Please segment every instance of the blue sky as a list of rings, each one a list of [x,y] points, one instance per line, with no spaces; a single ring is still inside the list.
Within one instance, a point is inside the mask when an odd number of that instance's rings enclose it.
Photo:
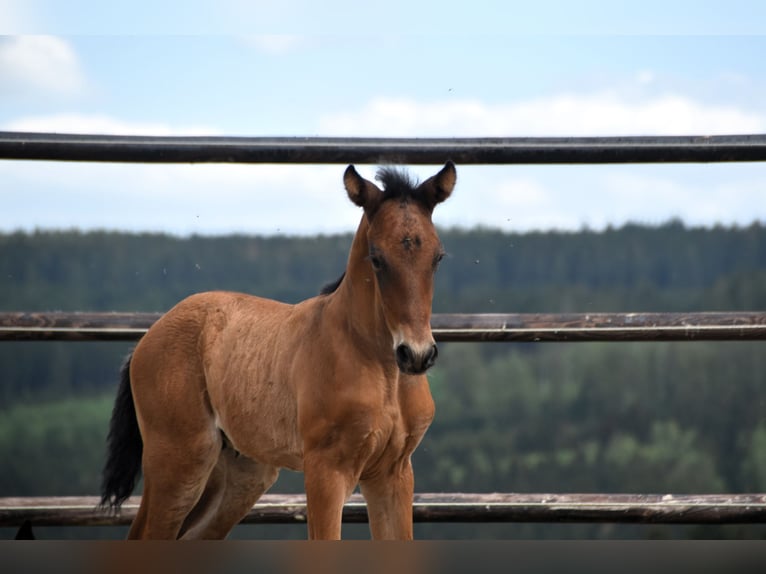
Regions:
[[[371,2],[367,3],[221,0],[217,2],[123,2],[0,0],[0,119],[0,130],[176,135],[461,136],[656,135],[766,133],[766,2],[747,2],[473,2],[469,5],[429,2]],[[360,212],[346,198],[340,181],[345,165],[301,166],[249,165],[161,166],[0,161],[0,231],[43,228],[113,229],[186,233],[328,233],[354,230]],[[740,224],[766,220],[766,164],[632,166],[458,166],[458,185],[452,198],[433,216],[438,225],[468,227],[483,225],[510,230],[599,228],[629,222],[660,223],[676,216],[693,225]],[[411,171],[425,178],[439,166],[416,166]],[[372,179],[376,166],[358,166],[360,172]]]

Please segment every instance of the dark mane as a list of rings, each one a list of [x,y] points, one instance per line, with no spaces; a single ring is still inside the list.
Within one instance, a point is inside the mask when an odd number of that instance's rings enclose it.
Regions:
[[[336,291],[345,276],[345,270],[338,279],[323,286],[320,291],[320,295],[328,295]]]
[[[376,178],[383,184],[383,201],[390,199],[399,199],[403,201],[411,198],[418,201],[420,194],[417,188],[420,183],[405,171],[394,167],[387,166],[380,168],[376,174]]]

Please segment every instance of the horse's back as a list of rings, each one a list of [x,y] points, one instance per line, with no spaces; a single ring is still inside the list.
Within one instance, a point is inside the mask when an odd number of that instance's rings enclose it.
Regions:
[[[205,346],[208,335],[222,332],[234,325],[238,330],[248,324],[257,325],[264,322],[272,322],[276,315],[278,320],[290,308],[288,304],[243,293],[226,291],[209,291],[194,294],[183,299],[161,317],[149,330],[139,343],[137,353],[142,347],[154,344],[161,344],[167,352],[168,347],[188,349],[193,348],[200,350],[200,345]]]

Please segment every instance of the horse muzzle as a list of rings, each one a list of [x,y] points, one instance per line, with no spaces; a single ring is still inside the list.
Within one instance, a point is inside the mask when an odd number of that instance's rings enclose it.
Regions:
[[[437,345],[433,343],[421,352],[417,352],[405,342],[396,347],[395,353],[397,364],[401,372],[405,374],[416,375],[425,373],[435,362],[438,355],[438,350]]]

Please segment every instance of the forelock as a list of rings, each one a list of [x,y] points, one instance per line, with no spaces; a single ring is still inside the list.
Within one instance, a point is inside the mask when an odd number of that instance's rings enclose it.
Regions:
[[[404,170],[393,167],[381,167],[376,174],[376,179],[381,182],[383,189],[383,196],[382,201],[393,199],[398,199],[405,201],[409,199],[422,200],[418,188],[419,183],[414,177]]]

